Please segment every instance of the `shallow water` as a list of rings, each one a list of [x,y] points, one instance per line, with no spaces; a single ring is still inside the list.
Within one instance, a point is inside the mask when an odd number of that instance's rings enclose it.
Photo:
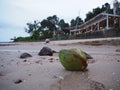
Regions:
[[[1,49],[0,52],[36,52],[38,50],[18,50],[6,49]]]

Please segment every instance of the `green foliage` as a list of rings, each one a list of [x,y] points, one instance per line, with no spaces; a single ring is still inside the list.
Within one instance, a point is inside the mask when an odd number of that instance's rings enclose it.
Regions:
[[[98,7],[93,9],[91,13],[90,10],[86,15],[85,22],[89,20],[99,14],[103,12],[109,13],[112,14],[113,12],[112,8],[111,10],[110,8],[110,4],[108,3],[104,3],[106,4],[102,5],[102,8]]]
[[[47,28],[49,29],[47,30],[53,31],[57,29],[57,27],[55,26],[57,26],[59,22],[59,18],[55,15],[47,17],[47,19],[45,19],[42,21],[41,22],[41,27],[42,29]]]
[[[61,28],[62,29],[67,28],[65,27],[69,27],[69,24],[67,23],[65,23],[64,19],[61,19],[59,23],[59,25]]]
[[[40,23],[39,21],[35,21],[32,23],[27,23],[27,27],[25,29],[26,32],[30,34],[30,37],[21,37],[15,38],[12,40],[17,41],[28,41],[26,40],[30,41],[34,41],[43,40],[47,38],[52,38],[53,36],[53,32],[54,30],[58,32],[60,32],[57,30],[61,30],[60,29],[66,33],[68,33],[68,31],[66,32],[67,31],[63,28],[69,27],[69,25],[70,24],[66,23],[65,22],[62,18],[59,22],[59,18],[55,15],[51,16],[50,16],[45,19],[43,19]]]
[[[73,18],[70,23],[71,23],[71,27],[76,26],[75,20]]]
[[[40,38],[39,34],[39,30],[35,31],[34,30],[32,37],[31,35],[32,40],[39,40]]]
[[[37,31],[40,27],[40,22],[38,21],[34,21],[34,23],[27,23],[27,28],[25,28],[25,30],[26,32],[31,34],[32,35],[34,31]]]
[[[55,29],[55,25],[51,22],[47,20],[43,20],[42,22],[41,20],[41,28],[43,29],[48,28],[48,30],[53,31]]]
[[[79,25],[83,24],[83,20],[79,17],[76,17],[76,19],[72,19],[70,23],[71,23],[71,27],[78,25]]]
[[[59,26],[62,31],[66,33],[69,33],[69,30],[65,29],[68,28],[69,26],[69,24],[67,23],[65,23],[64,19],[61,19],[59,22]]]
[[[52,32],[48,31],[41,30],[41,34],[42,34],[39,39],[42,40],[46,39],[47,38],[52,38]]]
[[[92,12],[88,12],[86,15],[86,17],[85,22],[91,19],[92,17],[93,19],[94,14]]]
[[[29,41],[33,41],[31,37],[19,37],[17,38],[11,39],[15,41],[14,42],[22,41],[25,42]]]

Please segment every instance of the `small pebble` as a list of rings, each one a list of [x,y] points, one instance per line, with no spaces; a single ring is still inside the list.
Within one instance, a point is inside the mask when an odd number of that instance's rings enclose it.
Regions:
[[[120,62],[120,60],[117,60],[117,62]]]
[[[5,76],[5,74],[1,73],[0,72],[0,76]]]
[[[1,67],[4,67],[4,65],[1,65]]]
[[[22,61],[25,62],[27,62],[27,60]]]
[[[114,71],[112,74],[115,75]]]
[[[36,61],[34,62],[36,63],[40,63],[40,60]]]
[[[23,82],[20,78],[19,80],[18,80],[13,83],[18,84],[19,84]]]
[[[57,78],[61,79],[59,80],[64,80],[64,77],[55,75],[54,77]]]
[[[33,74],[28,74],[28,76],[31,76]]]
[[[49,62],[53,63],[51,62],[54,62],[54,58],[50,58],[49,61]]]
[[[118,82],[119,82],[119,80],[115,80]]]
[[[120,49],[116,49],[116,52],[120,52]]]
[[[108,90],[112,90],[114,89],[110,89]]]

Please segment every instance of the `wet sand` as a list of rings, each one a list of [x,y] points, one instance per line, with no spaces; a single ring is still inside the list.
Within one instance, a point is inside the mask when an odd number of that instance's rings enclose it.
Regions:
[[[45,42],[28,42],[24,43],[20,42],[21,43],[15,43],[8,45],[0,45],[0,90],[120,90],[120,38],[108,38],[104,39],[97,39],[77,40],[72,40],[52,41],[46,45]],[[59,50],[64,49],[76,48],[85,51],[91,55],[94,58],[89,60],[89,64],[86,71],[82,72],[83,71],[69,71],[65,70],[59,61],[58,53],[54,53],[54,55],[52,56],[38,56],[38,52],[40,51],[43,46],[47,46],[56,51],[59,52]],[[21,54],[21,53],[26,52],[31,53],[32,57],[24,59],[19,58]]]

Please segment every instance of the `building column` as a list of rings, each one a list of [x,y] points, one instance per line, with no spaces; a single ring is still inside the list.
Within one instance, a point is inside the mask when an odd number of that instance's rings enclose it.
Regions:
[[[74,35],[76,35],[76,32],[74,30]]]
[[[107,17],[106,24],[106,29],[110,28],[109,27],[109,23],[108,14],[107,16],[106,19]]]
[[[119,18],[119,29],[120,27],[120,16]]]
[[[91,31],[93,31],[93,25],[91,25]]]
[[[70,31],[70,37],[71,35],[71,29]]]
[[[98,28],[98,32],[100,29],[100,24],[99,26],[100,22],[99,21],[97,26]]]

